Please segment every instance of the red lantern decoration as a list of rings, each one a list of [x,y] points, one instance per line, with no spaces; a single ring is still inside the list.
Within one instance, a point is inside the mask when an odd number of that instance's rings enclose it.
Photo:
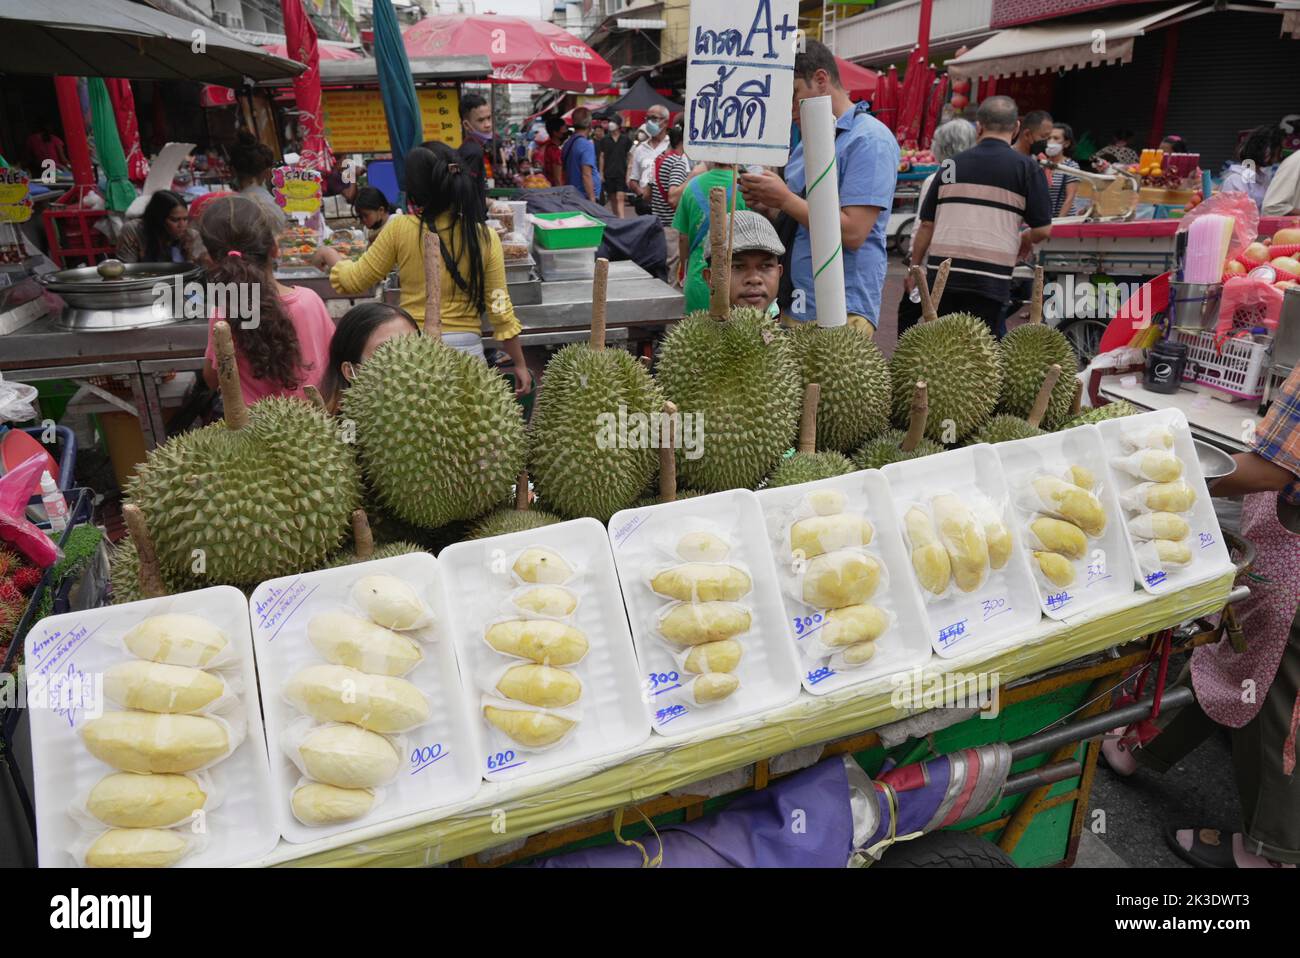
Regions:
[[[964,109],[969,104],[969,99],[964,93],[956,92],[951,98],[950,103],[955,110],[960,111]]]
[[[952,84],[952,89],[954,93],[966,95],[971,91],[971,81],[968,79],[957,79]]]

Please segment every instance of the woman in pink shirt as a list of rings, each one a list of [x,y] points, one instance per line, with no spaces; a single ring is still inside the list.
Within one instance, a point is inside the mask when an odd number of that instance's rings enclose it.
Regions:
[[[335,326],[319,296],[308,289],[283,286],[273,276],[277,253],[276,226],[272,213],[259,202],[245,195],[220,196],[205,207],[200,223],[200,235],[213,263],[208,273],[210,325],[223,318],[231,325],[244,400],[251,403],[268,396],[304,396],[303,386],[319,387],[328,367],[329,345]],[[215,350],[210,331],[203,374],[209,386],[216,389]]]

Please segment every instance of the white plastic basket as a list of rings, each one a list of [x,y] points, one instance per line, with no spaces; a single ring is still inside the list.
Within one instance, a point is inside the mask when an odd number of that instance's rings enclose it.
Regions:
[[[1173,329],[1175,341],[1188,345],[1188,362],[1184,376],[1185,381],[1195,382],[1238,399],[1257,400],[1264,395],[1268,367],[1267,360],[1270,344],[1245,337],[1232,338],[1216,344],[1214,332]]]

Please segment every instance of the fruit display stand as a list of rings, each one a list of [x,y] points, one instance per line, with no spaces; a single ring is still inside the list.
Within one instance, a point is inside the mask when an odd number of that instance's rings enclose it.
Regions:
[[[1233,573],[1159,597],[1136,592],[1067,623],[1042,621],[1028,641],[995,642],[967,656],[930,661],[925,678],[951,673],[996,675],[1002,711],[996,720],[983,720],[955,710],[909,711],[896,703],[896,684],[888,676],[818,698],[805,694],[789,706],[667,743],[656,736],[611,764],[598,761],[508,783],[486,783],[472,800],[429,814],[418,814],[301,846],[282,842],[275,852],[252,864],[264,866],[423,866],[455,862],[467,867],[512,863],[576,847],[640,835],[642,816],[658,825],[689,820],[827,755],[850,753],[871,773],[885,757],[883,727],[906,718],[927,723],[914,734],[931,737],[940,751],[1029,736],[1076,714],[1091,716],[1105,710],[1111,691],[1128,671],[1146,660],[1152,644],[1134,637],[1156,635],[1178,648],[1215,640],[1215,629],[1196,626],[1172,638],[1174,628],[1213,614],[1249,592],[1233,586]],[[1085,816],[1098,749],[1094,731],[1092,743],[1050,741],[1050,752],[1019,760],[1012,774],[1050,765],[1023,798],[1009,794],[977,818],[960,824],[997,841],[1024,866],[1072,860]],[[919,758],[913,741],[903,763]]]

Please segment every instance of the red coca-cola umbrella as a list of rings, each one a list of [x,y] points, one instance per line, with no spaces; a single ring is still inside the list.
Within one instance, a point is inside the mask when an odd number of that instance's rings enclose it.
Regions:
[[[881,78],[873,105],[873,112],[880,121],[892,131],[896,128],[899,92],[899,84],[896,67],[891,65],[885,75]]]
[[[491,15],[435,15],[421,20],[404,33],[403,39],[408,55],[413,58],[433,58],[450,54],[486,56],[494,67],[490,82],[530,83],[561,90],[584,91],[592,86],[604,86],[612,83],[612,67],[596,51],[572,34],[548,22],[528,18]]]
[[[947,97],[949,78],[945,72],[933,82],[927,105],[920,143],[922,147],[928,148],[932,140],[944,104]]]
[[[899,102],[898,117],[895,133],[899,143],[915,142],[919,140],[927,96],[930,90],[933,77],[933,72],[923,52],[919,48],[910,54]]]

